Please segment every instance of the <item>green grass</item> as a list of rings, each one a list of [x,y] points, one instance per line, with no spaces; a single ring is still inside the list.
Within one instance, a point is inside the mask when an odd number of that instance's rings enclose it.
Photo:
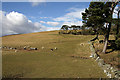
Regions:
[[[89,57],[91,53],[91,52],[89,48],[89,44],[87,44],[90,39],[94,37],[95,36],[85,35],[76,35],[78,36],[72,35],[58,35],[58,33],[57,31],[53,31],[51,32],[47,32],[35,33],[18,35],[10,36],[3,37],[3,46],[8,46],[17,47],[27,45],[35,47],[39,48],[38,49],[37,51],[32,51],[18,50],[18,52],[14,52],[14,50],[3,50],[2,56],[3,58],[3,77],[14,77],[33,78],[79,78],[100,78],[98,77],[106,78],[106,76],[103,72],[102,70],[93,59],[88,59],[74,58],[70,56],[85,57]],[[58,49],[59,50],[50,51],[51,48],[57,47]],[[42,50],[41,47],[43,46],[46,48]],[[84,42],[84,46],[79,45]]]

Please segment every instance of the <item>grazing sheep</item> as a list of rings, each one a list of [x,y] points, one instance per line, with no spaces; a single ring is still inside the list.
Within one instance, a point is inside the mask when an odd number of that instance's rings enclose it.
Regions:
[[[30,50],[37,50],[37,48],[30,48]]]
[[[35,48],[35,50],[38,50],[38,48]]]
[[[24,50],[26,50],[26,47],[24,47]]]
[[[13,48],[15,50],[18,48]]]
[[[13,48],[16,50],[18,48]]]
[[[13,48],[12,47],[8,48],[12,50]]]
[[[50,50],[53,51],[53,49]]]
[[[57,47],[55,47],[55,50],[57,50]]]
[[[82,46],[84,46],[84,43],[79,44]]]
[[[41,48],[44,49],[44,47]]]
[[[16,49],[15,52],[18,52]]]
[[[8,47],[4,46],[5,49],[8,49],[6,48]]]

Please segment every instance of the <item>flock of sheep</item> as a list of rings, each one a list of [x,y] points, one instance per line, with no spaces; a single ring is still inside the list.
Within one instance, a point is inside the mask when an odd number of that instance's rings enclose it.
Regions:
[[[18,52],[18,50],[30,50],[28,51],[34,50],[38,50],[38,48],[29,46],[25,46],[21,47],[22,46],[18,47],[10,47],[4,46],[0,46],[0,50],[4,49],[5,51],[5,49],[8,50],[15,50],[13,51]],[[53,51],[58,49],[56,46],[55,48],[52,48],[49,50]],[[43,49],[46,47],[41,47]]]

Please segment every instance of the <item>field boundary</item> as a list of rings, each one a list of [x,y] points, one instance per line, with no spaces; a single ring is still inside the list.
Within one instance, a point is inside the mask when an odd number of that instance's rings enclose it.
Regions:
[[[104,60],[101,58],[100,57],[95,50],[93,43],[95,42],[88,41],[88,43],[90,46],[90,48],[91,52],[92,52],[90,57],[95,60],[98,64],[99,68],[100,66],[104,72],[107,76],[109,78],[117,78],[119,80],[120,78],[120,74],[118,73],[118,69],[114,67],[113,68],[110,64],[106,64]]]

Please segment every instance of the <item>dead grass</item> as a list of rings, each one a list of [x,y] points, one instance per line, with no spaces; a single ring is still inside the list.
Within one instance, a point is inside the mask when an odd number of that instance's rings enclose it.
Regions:
[[[6,36],[2,38],[3,42],[3,46],[7,46],[16,47],[28,45],[27,46],[37,47],[39,49],[36,51],[18,50],[18,52],[16,52],[12,50],[3,50],[2,57],[3,55],[3,77],[14,77],[17,75],[18,77],[29,78],[79,78],[100,78],[98,77],[106,78],[106,76],[101,69],[93,59],[83,59],[83,57],[87,58],[90,56],[91,52],[87,43],[90,39],[94,37],[95,36],[87,35],[89,36],[85,35],[58,35],[58,31],[53,31],[49,32],[46,32],[34,33],[18,35]],[[58,49],[58,50],[51,51],[49,50],[55,47],[59,48]],[[44,49],[40,48],[42,47],[46,47]],[[85,45],[80,45],[82,43]],[[75,57],[70,57],[74,55]],[[18,75],[19,73],[19,77]]]
[[[108,53],[104,54],[102,52],[104,44],[102,42],[100,45],[100,42],[99,44],[97,40],[94,45],[96,50],[100,56],[100,57],[104,59],[106,63],[111,64],[111,65],[120,69],[119,64],[118,60],[119,62],[119,55],[120,51],[118,50],[111,51],[113,50],[111,49],[107,49],[106,53],[107,52]],[[115,40],[113,35],[111,35],[110,38],[110,40]],[[100,36],[100,39],[102,40],[105,38],[102,36]],[[108,46],[110,46],[109,44]]]

